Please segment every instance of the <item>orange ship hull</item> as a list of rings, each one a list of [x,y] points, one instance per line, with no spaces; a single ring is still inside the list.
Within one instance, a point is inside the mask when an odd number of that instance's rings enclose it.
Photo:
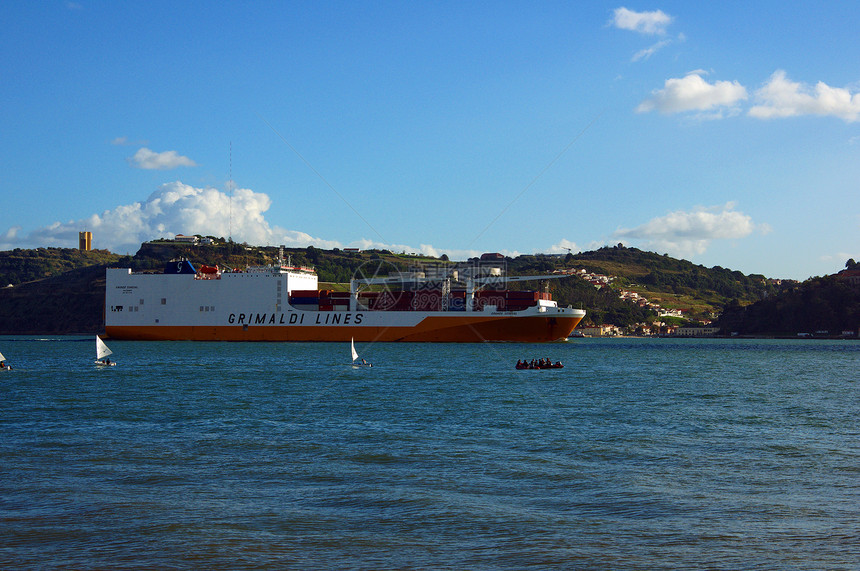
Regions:
[[[143,340],[238,341],[302,341],[345,342],[351,339],[361,342],[542,342],[555,341],[568,337],[583,317],[577,316],[472,316],[429,316],[413,326],[288,326],[173,326],[169,325],[139,326],[106,326],[106,335],[114,339]]]

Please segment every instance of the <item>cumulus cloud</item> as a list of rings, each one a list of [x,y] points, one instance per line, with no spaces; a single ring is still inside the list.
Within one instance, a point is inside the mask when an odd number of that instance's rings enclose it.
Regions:
[[[756,225],[748,215],[735,210],[735,205],[731,202],[721,206],[695,208],[691,211],[675,211],[664,216],[655,218],[641,226],[630,229],[620,229],[613,234],[613,240],[629,240],[643,243],[646,247],[680,256],[690,256],[704,253],[713,240],[722,239],[737,239],[746,237],[756,230],[766,234],[770,229],[766,224]]]
[[[668,114],[692,111],[707,111],[719,108],[729,108],[731,112],[736,112],[735,107],[739,101],[747,99],[748,95],[746,89],[736,81],[717,81],[709,84],[702,76],[705,72],[701,70],[696,70],[689,73],[684,78],[673,78],[666,80],[663,89],[652,91],[652,96],[641,103],[636,110],[641,113],[656,110],[661,113]]]
[[[570,241],[566,239],[562,239],[559,243],[553,245],[549,248],[550,253],[562,253],[566,252],[577,253],[581,251],[581,247],[580,249],[575,242]]]
[[[852,92],[847,88],[839,88],[831,87],[820,81],[813,87],[788,80],[785,70],[776,70],[764,86],[755,92],[756,105],[749,110],[749,116],[766,119],[805,115],[835,116],[847,122],[855,122],[860,120],[860,92]]]
[[[621,7],[614,10],[611,24],[620,29],[632,31],[648,35],[661,35],[665,33],[666,29],[671,22],[673,18],[660,10],[645,12],[637,12],[630,10],[625,7]]]
[[[144,201],[121,206],[75,221],[53,223],[22,236],[19,227],[10,228],[0,239],[0,248],[49,246],[64,247],[77,247],[78,231],[92,230],[94,246],[117,252],[136,252],[141,242],[163,237],[171,238],[178,234],[195,234],[231,237],[238,242],[246,242],[257,245],[273,245],[284,244],[290,247],[305,247],[309,245],[325,248],[341,247],[339,242],[317,238],[303,232],[271,226],[263,215],[271,207],[271,199],[265,194],[246,189],[236,189],[232,196],[213,188],[196,188],[178,181],[162,185]]]
[[[176,234],[230,237],[237,242],[246,242],[253,245],[284,245],[297,248],[312,246],[327,249],[349,247],[386,249],[395,252],[419,253],[438,257],[445,253],[453,260],[463,260],[483,253],[475,250],[444,250],[424,243],[417,247],[405,244],[390,244],[364,239],[357,240],[345,245],[338,241],[316,237],[301,231],[286,229],[269,223],[264,216],[273,203],[267,194],[236,187],[231,194],[212,188],[197,188],[177,181],[162,185],[144,201],[120,206],[82,219],[65,222],[55,222],[22,235],[20,226],[9,227],[0,237],[0,249],[46,247],[78,247],[78,232],[86,230],[93,232],[93,247],[119,253],[136,252],[142,242],[160,238],[173,238]],[[508,255],[518,255],[518,252],[502,252]]]
[[[383,242],[366,239],[361,239],[351,242],[348,247],[356,247],[363,250],[374,249],[388,250],[397,253],[403,252],[421,254],[434,257],[441,257],[444,253],[448,256],[450,260],[467,260],[467,259],[480,256],[483,252],[479,250],[463,249],[449,249],[439,248],[429,244],[422,244],[417,247],[405,244],[388,244]],[[502,251],[503,255],[512,256],[519,255],[519,253],[510,251]]]
[[[155,152],[143,146],[133,156],[128,158],[129,164],[136,168],[154,170],[168,170],[184,166],[197,166],[195,162],[189,158],[178,154],[176,151]],[[114,144],[123,144],[121,142]]]
[[[429,244],[421,244],[417,251],[427,256],[440,257],[444,254],[448,256],[450,260],[466,260],[475,257],[479,257],[483,252],[475,250],[453,249],[443,249],[435,247]],[[416,251],[416,250],[401,249],[400,251]],[[501,252],[507,255],[511,255],[506,252]]]

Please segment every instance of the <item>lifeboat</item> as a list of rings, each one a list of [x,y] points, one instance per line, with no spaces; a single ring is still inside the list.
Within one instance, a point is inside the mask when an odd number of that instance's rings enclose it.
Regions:
[[[198,279],[210,280],[211,279],[220,279],[221,275],[221,271],[217,265],[215,266],[201,265],[196,274],[195,278]]]

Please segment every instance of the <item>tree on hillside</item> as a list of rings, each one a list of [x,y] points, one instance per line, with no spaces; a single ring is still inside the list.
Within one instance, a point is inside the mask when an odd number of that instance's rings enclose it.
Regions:
[[[806,332],[827,331],[835,335],[847,330],[856,332],[860,324],[860,289],[836,275],[808,280],[799,286],[744,307],[734,304],[726,307],[718,322],[724,333],[737,332],[743,334],[794,334]]]

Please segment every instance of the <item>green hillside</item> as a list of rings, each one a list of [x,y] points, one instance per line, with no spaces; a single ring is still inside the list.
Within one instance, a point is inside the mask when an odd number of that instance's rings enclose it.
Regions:
[[[695,305],[721,308],[728,300],[735,299],[748,303],[776,293],[779,287],[770,283],[763,275],[752,274],[748,275],[717,266],[709,268],[687,261],[636,249],[616,246],[578,254],[572,257],[571,263],[577,266],[622,278],[620,284],[627,289],[658,299],[666,300],[671,305],[670,299],[687,300]]]
[[[0,334],[91,334],[103,332],[104,310],[105,265],[88,265],[40,280],[28,282],[15,287],[0,288]]]
[[[653,321],[657,314],[651,309],[620,299],[620,290],[636,292],[649,301],[667,309],[683,309],[690,319],[709,319],[726,307],[743,307],[779,293],[779,288],[760,275],[747,275],[719,267],[709,268],[650,252],[618,246],[567,256],[529,255],[503,259],[509,275],[530,275],[584,270],[613,278],[606,287],[596,287],[577,275],[539,283],[513,284],[521,289],[546,287],[560,304],[583,308],[588,312],[584,324],[612,324],[623,327]],[[92,332],[100,329],[103,322],[104,272],[105,267],[130,267],[136,271],[160,271],[167,260],[183,257],[194,263],[236,268],[274,263],[279,253],[276,247],[256,247],[217,239],[214,245],[191,245],[165,241],[145,243],[133,257],[121,256],[105,251],[81,252],[69,249],[46,248],[0,252],[0,282],[14,285],[0,289],[0,321],[3,333],[60,332]],[[284,254],[293,265],[314,266],[325,287],[345,289],[350,278],[357,275],[368,277],[425,266],[450,264],[445,256],[440,259],[381,250],[362,251],[324,250],[312,247],[285,249]]]
[[[832,336],[840,336],[844,333],[855,338],[860,327],[860,285],[851,282],[845,271],[835,275],[814,278],[787,290],[780,295],[771,297],[747,306],[736,304],[730,305],[720,317],[719,324],[725,334],[752,335],[785,335],[794,336],[800,334]]]
[[[591,311],[587,320],[601,324],[600,316],[605,315],[603,323],[618,325],[628,325],[646,320],[639,311],[630,308],[630,303],[615,304],[612,300],[622,290],[634,292],[665,309],[680,309],[691,319],[709,319],[732,301],[742,305],[753,303],[779,291],[779,287],[761,275],[749,275],[719,267],[709,268],[686,261],[619,245],[562,257],[538,256],[522,256],[510,261],[510,267],[514,273],[530,273],[576,269],[613,277],[609,290],[588,291],[581,286],[582,280],[560,284],[555,298],[565,303],[582,303],[584,308]]]
[[[81,251],[77,249],[65,248],[40,248],[36,249],[16,249],[8,251],[0,251],[0,287],[4,287],[11,283],[13,286],[58,275],[68,271],[90,266],[114,264],[125,257],[103,250]]]

